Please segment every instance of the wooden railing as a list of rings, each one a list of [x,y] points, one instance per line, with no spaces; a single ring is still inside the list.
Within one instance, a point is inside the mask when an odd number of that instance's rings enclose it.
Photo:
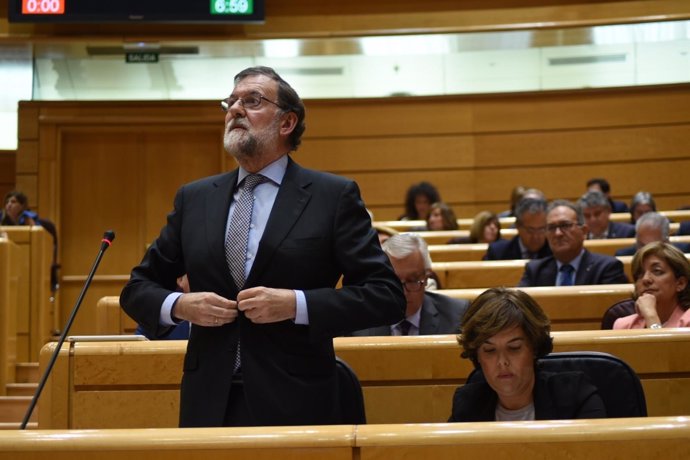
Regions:
[[[137,430],[133,429],[77,431],[14,431],[0,432],[0,460],[52,460],[59,459],[82,460],[94,458],[140,460],[165,460],[173,457],[188,460],[211,460],[231,458],[235,460],[291,459],[300,460],[365,460],[400,458],[440,459],[461,458],[490,458],[494,460],[512,460],[516,458],[559,458],[601,460],[620,458],[688,458],[690,454],[690,422],[687,417],[651,417],[645,418],[525,422],[494,422],[451,424],[435,424],[285,427],[162,429]]]

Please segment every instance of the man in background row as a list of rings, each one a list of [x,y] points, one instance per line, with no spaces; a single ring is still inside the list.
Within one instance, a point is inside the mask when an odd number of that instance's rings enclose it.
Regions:
[[[615,213],[619,213],[628,212],[628,208],[625,202],[615,201],[611,198],[610,194],[611,190],[609,182],[603,178],[593,178],[587,181],[587,191],[598,191],[602,193],[606,198],[609,202],[611,210]]]
[[[484,260],[536,259],[550,256],[551,252],[546,239],[546,215],[547,201],[542,198],[523,198],[518,203],[515,209],[516,225],[518,235],[509,240],[501,239],[489,244]]]
[[[635,236],[635,227],[630,224],[610,221],[611,207],[610,203],[606,196],[600,192],[596,191],[589,191],[582,196],[578,203],[583,212],[584,218],[589,230],[587,239],[601,239],[624,238],[630,238]]]
[[[639,217],[636,223],[636,244],[628,247],[617,250],[615,256],[630,256],[635,254],[637,250],[652,242],[669,242],[670,223],[667,217],[656,212],[648,212]],[[690,244],[686,243],[678,242],[672,244],[686,254],[690,251]]]
[[[441,334],[458,334],[462,317],[470,304],[467,300],[452,298],[425,290],[431,271],[432,261],[429,254],[426,242],[416,234],[404,233],[392,236],[385,241],[382,246],[384,251],[388,256],[396,274],[403,284],[407,305],[404,320],[392,325],[366,329],[354,332],[352,336],[426,335]]]
[[[583,248],[588,230],[582,211],[577,205],[565,200],[556,200],[550,204],[547,210],[546,223],[547,238],[553,255],[545,258],[533,260],[526,265],[519,287],[544,286],[590,285],[628,283],[627,278],[624,273],[622,262],[614,257],[592,253]]]

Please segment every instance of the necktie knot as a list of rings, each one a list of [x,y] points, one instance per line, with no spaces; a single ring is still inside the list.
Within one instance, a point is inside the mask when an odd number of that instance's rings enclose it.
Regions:
[[[560,267],[561,277],[561,281],[560,285],[565,286],[570,286],[574,284],[573,279],[574,267],[569,264],[565,264]]]
[[[409,335],[409,332],[412,325],[407,319],[403,319],[398,325],[401,335],[405,335],[403,336]]]
[[[251,192],[258,185],[266,181],[268,179],[264,176],[259,174],[250,174],[244,178],[243,182],[241,186],[245,192]]]

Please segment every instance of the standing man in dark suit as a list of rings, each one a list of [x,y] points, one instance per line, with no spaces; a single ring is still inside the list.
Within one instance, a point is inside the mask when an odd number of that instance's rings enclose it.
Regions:
[[[483,260],[535,259],[550,256],[551,252],[546,239],[546,215],[547,201],[542,198],[526,198],[521,199],[515,208],[516,226],[518,234],[510,240],[500,239],[490,244]]]
[[[582,211],[577,205],[565,200],[556,200],[549,205],[546,218],[547,238],[554,256],[530,261],[526,266],[523,276],[519,284],[519,287],[605,284],[627,283],[622,263],[614,257],[592,253],[584,249],[584,242],[588,229]]]
[[[235,77],[233,93],[221,103],[226,113],[224,147],[239,162],[239,169],[182,186],[175,197],[174,208],[160,234],[147,251],[141,264],[134,268],[120,299],[126,312],[154,335],[161,335],[180,320],[192,322],[181,387],[180,425],[184,427],[218,426],[342,424],[332,337],[359,329],[399,321],[405,311],[403,290],[378,242],[356,184],[348,179],[299,167],[288,155],[298,147],[304,128],[305,108],[296,91],[271,68],[255,67],[244,70]],[[176,277],[187,274],[191,293],[174,292]],[[342,288],[335,288],[342,275]]]
[[[389,258],[396,274],[404,288],[407,305],[404,319],[391,325],[369,328],[352,333],[353,336],[427,335],[440,334],[458,334],[462,318],[469,305],[469,300],[453,298],[426,290],[427,281],[431,273],[432,262],[426,242],[418,235],[410,233],[402,233],[390,237],[383,243],[382,248]]]
[[[635,228],[632,224],[615,222],[610,221],[611,207],[608,199],[601,192],[595,191],[589,191],[580,198],[578,205],[582,210],[589,232],[586,239],[601,239],[624,238],[630,238],[635,236]]]

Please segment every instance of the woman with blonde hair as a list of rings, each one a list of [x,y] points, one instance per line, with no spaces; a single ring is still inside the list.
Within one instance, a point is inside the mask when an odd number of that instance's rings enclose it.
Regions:
[[[613,329],[626,329],[645,328],[656,329],[664,327],[690,327],[690,264],[684,254],[672,244],[665,242],[652,242],[637,251],[632,260],[632,272],[635,286],[634,301],[635,313],[617,319],[613,325]]]

